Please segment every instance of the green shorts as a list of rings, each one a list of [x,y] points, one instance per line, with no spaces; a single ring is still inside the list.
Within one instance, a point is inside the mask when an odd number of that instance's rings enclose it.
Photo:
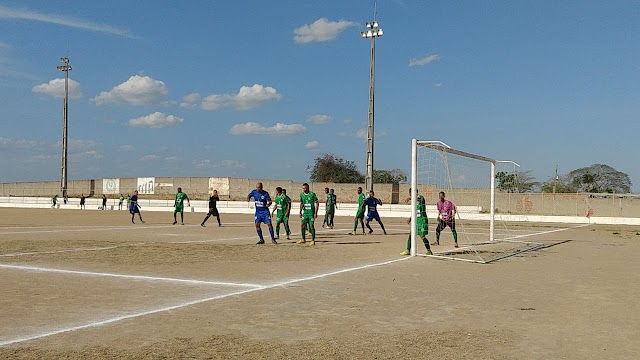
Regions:
[[[428,233],[428,221],[426,218],[422,217],[418,217],[416,222],[417,226],[417,234],[422,237],[427,235]]]
[[[335,208],[334,206],[330,206],[326,208],[325,213],[325,214],[329,215],[330,214],[334,214],[335,212]]]
[[[276,223],[288,223],[289,219],[289,217],[281,215],[276,215]]]
[[[182,212],[184,211],[184,207],[182,206],[176,206],[174,212]]]
[[[364,219],[364,212],[362,211],[358,211],[355,216],[357,220],[358,219]]]
[[[306,224],[313,225],[314,223],[314,217],[309,215],[303,215],[303,217],[301,219],[301,224]]]

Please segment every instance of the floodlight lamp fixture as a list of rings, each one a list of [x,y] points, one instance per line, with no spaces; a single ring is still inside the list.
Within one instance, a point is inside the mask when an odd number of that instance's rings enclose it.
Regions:
[[[377,28],[379,25],[377,21],[373,21],[372,26],[373,28]]]
[[[370,28],[368,29],[372,28],[372,23],[368,22],[365,23],[366,28]]]

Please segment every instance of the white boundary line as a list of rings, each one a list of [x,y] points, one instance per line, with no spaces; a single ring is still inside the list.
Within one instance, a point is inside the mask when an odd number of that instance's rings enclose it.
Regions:
[[[107,277],[129,279],[136,280],[165,282],[198,285],[233,286],[240,287],[262,288],[264,286],[255,284],[212,281],[196,280],[172,278],[120,274],[94,272],[48,268],[29,266],[18,265],[0,264],[0,268],[39,272],[46,272],[67,274],[74,275],[80,275],[100,277]]]
[[[116,317],[86,324],[69,327],[24,337],[0,341],[0,346],[5,346],[42,338],[65,333],[103,326],[124,320],[142,317],[148,315],[170,311],[208,302],[249,293],[281,287],[301,282],[319,279],[331,276],[374,267],[383,266],[410,259],[411,258],[407,257],[388,261],[339,270],[323,274],[319,274],[258,287],[215,296],[174,305]]]
[[[0,257],[12,257],[30,255],[49,254],[71,252],[91,251],[95,251],[108,250],[123,247],[127,247],[144,245],[147,243],[133,243],[135,244],[119,245],[112,246],[106,247],[82,248],[66,249],[62,250],[46,251],[26,252],[18,253],[0,254]]]
[[[41,231],[30,231],[8,232],[4,232],[0,231],[0,236],[4,235],[21,234],[47,233],[68,232],[104,231],[121,230],[132,230],[151,229],[172,227],[174,225],[169,225],[147,226],[139,224],[131,224],[131,226],[123,227],[112,227],[94,228],[72,229],[43,230]]]

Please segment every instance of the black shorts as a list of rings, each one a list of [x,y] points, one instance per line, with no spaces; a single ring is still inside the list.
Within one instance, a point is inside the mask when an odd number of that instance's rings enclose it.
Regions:
[[[217,208],[210,208],[208,214],[206,215],[211,216],[219,216],[219,212],[218,212]]]
[[[452,219],[448,221],[440,220],[436,229],[436,232],[439,233],[448,226],[450,227],[452,231],[455,231],[455,221],[456,220]]]

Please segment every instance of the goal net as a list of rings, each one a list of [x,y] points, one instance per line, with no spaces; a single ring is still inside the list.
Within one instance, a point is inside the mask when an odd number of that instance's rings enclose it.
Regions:
[[[412,143],[412,156],[411,189],[418,189],[411,192],[412,224],[416,224],[418,214],[417,209],[419,194],[425,199],[429,230],[427,237],[431,244],[432,256],[445,259],[482,263],[488,263],[524,252],[541,248],[543,244],[519,240],[516,229],[511,229],[505,221],[496,221],[495,195],[495,184],[496,166],[500,166],[500,162],[490,158],[457,150],[440,141],[421,141],[414,139]],[[426,250],[415,226],[411,226],[411,255],[425,254]],[[444,198],[444,202],[440,200],[441,194]]]

